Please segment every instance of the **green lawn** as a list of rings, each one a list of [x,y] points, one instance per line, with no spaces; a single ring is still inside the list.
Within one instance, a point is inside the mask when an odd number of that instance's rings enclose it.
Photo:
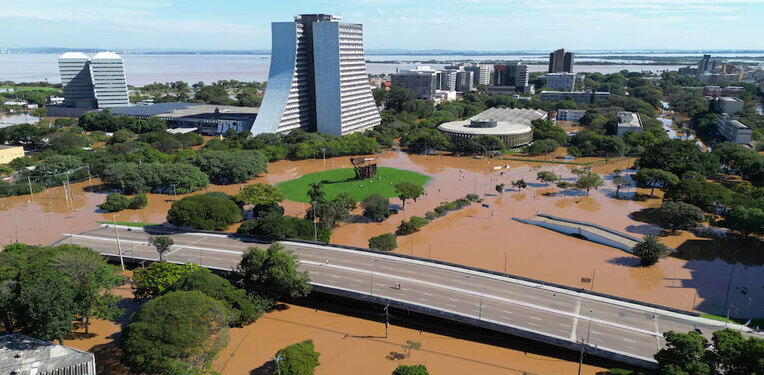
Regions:
[[[41,91],[46,93],[55,94],[60,94],[61,90],[57,88],[49,87],[26,86],[0,86],[0,88],[14,88],[15,92],[26,91]]]
[[[354,180],[355,173],[352,168],[330,170],[306,175],[293,180],[283,182],[277,185],[288,200],[309,203],[307,194],[310,184],[324,181],[324,190],[328,199],[332,199],[340,193],[345,192],[358,201],[362,200],[371,195],[378,194],[384,197],[389,198],[397,196],[393,186],[399,182],[406,181],[423,186],[429,181],[429,177],[416,172],[386,167],[379,167],[377,176],[370,180]]]

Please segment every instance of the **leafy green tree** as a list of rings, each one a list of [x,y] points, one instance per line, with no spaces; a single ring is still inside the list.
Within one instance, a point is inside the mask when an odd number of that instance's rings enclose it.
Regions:
[[[394,186],[399,198],[403,204],[403,208],[405,209],[406,200],[411,199],[415,202],[424,192],[424,190],[422,186],[405,181],[403,181],[398,183]]]
[[[722,223],[722,226],[735,230],[746,236],[753,234],[760,234],[764,233],[764,210],[755,207],[735,206],[725,214],[725,217]]]
[[[277,352],[275,358],[279,358],[279,362],[277,366],[283,374],[302,375],[314,375],[316,367],[320,364],[318,359],[320,355],[316,350],[312,340],[307,340],[302,342],[290,345],[282,349]]]
[[[725,329],[714,332],[712,340],[714,344],[713,348],[716,361],[724,374],[733,375],[756,374],[762,373],[764,369],[764,363],[761,362],[764,357],[764,339],[756,337],[750,337],[746,338],[738,331],[728,328]]]
[[[298,259],[293,253],[286,251],[281,243],[273,243],[267,250],[256,247],[251,247],[244,252],[242,259],[237,268],[237,272],[248,292],[274,300],[291,299],[307,296],[311,289],[308,274],[297,270]]]
[[[189,373],[207,370],[217,353],[225,346],[228,336],[228,310],[223,304],[199,291],[176,291],[156,298],[146,303],[132,316],[130,324],[124,329],[120,341],[123,352],[122,360],[136,372],[152,374],[166,373],[179,366]]]
[[[425,366],[421,364],[415,365],[399,365],[392,373],[392,375],[429,375],[429,373]]]
[[[599,187],[604,185],[604,183],[599,175],[595,173],[591,172],[585,175],[581,175],[578,179],[575,184],[576,188],[585,190],[588,195],[590,189]]]
[[[703,336],[694,331],[684,334],[670,331],[663,334],[666,341],[666,347],[658,351],[654,357],[658,363],[660,372],[664,374],[678,374],[709,375],[712,373],[710,364],[711,362],[710,357],[706,349],[708,342]]]
[[[528,186],[526,182],[522,179],[519,180],[513,181],[511,182],[512,186],[516,188],[521,190],[526,188]]]
[[[129,204],[127,208],[132,209],[140,209],[146,207],[148,204],[148,199],[147,195],[143,193],[139,193],[130,199]]]
[[[548,154],[554,151],[561,146],[556,140],[551,138],[541,139],[533,142],[533,144],[529,146],[527,150],[528,154],[533,155]]]
[[[138,299],[147,299],[156,297],[164,294],[169,291],[176,282],[185,276],[199,269],[198,265],[192,263],[181,265],[165,262],[155,262],[145,268],[136,269],[134,273],[132,286],[134,297]]]
[[[259,184],[249,185],[245,186],[236,196],[235,200],[241,205],[251,205],[255,206],[277,204],[284,200],[284,195],[277,187],[267,184],[257,183]]]
[[[665,187],[672,186],[679,183],[679,179],[675,174],[661,169],[643,168],[638,171],[634,176],[634,179],[638,187],[647,188],[651,188],[650,196],[654,197],[654,189],[657,187]]]
[[[369,239],[369,248],[376,250],[387,251],[391,251],[397,248],[398,246],[395,235],[391,233],[387,233],[377,236],[373,237]]]
[[[267,160],[261,152],[252,150],[230,151],[213,151],[201,152],[196,158],[194,164],[198,166],[203,172],[207,174],[213,183],[222,184],[229,184],[242,182],[253,178],[267,171]]]
[[[173,284],[170,291],[189,291],[196,290],[200,291],[206,295],[215,299],[224,304],[228,308],[231,323],[244,324],[248,324],[258,319],[263,313],[262,309],[256,306],[247,294],[245,290],[236,288],[226,279],[220,276],[214,274],[207,269],[201,268],[181,277],[178,281]]]
[[[350,212],[356,208],[357,203],[348,193],[341,193],[331,200],[321,199],[311,202],[311,206],[306,212],[305,218],[312,220],[318,219],[323,226],[333,228],[337,226],[339,222],[348,220]]]
[[[8,166],[12,168],[15,171],[17,171],[33,165],[35,164],[31,157],[20,157],[12,160],[8,163]]]
[[[706,176],[719,172],[720,165],[718,155],[703,152],[693,141],[669,140],[646,148],[645,152],[641,154],[635,163],[641,168],[661,169],[680,176],[689,171],[694,171]]]
[[[102,209],[109,212],[118,212],[123,210],[130,205],[130,199],[123,195],[119,193],[112,193],[107,196],[105,203],[101,204],[100,207]]]
[[[401,136],[401,145],[413,151],[440,150],[448,149],[451,143],[448,137],[436,129],[426,128],[417,128]]]
[[[232,200],[205,194],[186,196],[180,200],[173,203],[167,215],[167,221],[171,224],[178,227],[190,227],[203,230],[226,230],[230,225],[240,221],[243,219],[241,210]]]
[[[411,340],[407,340],[407,344],[402,346],[403,349],[406,353],[406,358],[410,358],[412,350],[420,350],[422,343]]]
[[[119,285],[123,278],[116,274],[113,269],[100,254],[88,248],[70,245],[63,245],[58,247],[61,251],[56,254],[51,261],[53,269],[61,273],[72,284],[75,295],[76,311],[85,325],[85,334],[89,333],[89,326],[91,317],[113,320],[120,316],[123,311],[115,305],[120,298],[110,293],[109,290]]]
[[[732,192],[719,184],[711,183],[695,179],[685,179],[670,187],[664,196],[664,200],[677,201],[681,201],[698,207],[707,212],[715,212],[732,201]]]
[[[618,200],[620,189],[622,188],[631,186],[631,180],[624,176],[619,176],[621,175],[613,177],[613,182],[616,186],[616,197]]]
[[[118,188],[127,194],[143,193],[155,191],[183,194],[193,192],[208,186],[209,178],[197,167],[189,164],[179,163],[171,164],[149,163],[141,163],[117,162],[110,163],[102,169],[101,178],[104,183]]]
[[[226,105],[230,105],[235,104],[233,100],[229,98],[228,94],[225,88],[219,85],[216,85],[207,85],[201,88],[197,91],[195,95],[195,99],[200,100],[208,104]]]
[[[311,183],[309,186],[308,197],[310,198],[311,202],[316,202],[324,199],[325,197],[325,193],[323,190],[323,184],[321,183]]]
[[[654,235],[646,235],[643,240],[643,241],[634,246],[633,252],[640,260],[640,264],[643,266],[650,266],[656,264],[660,259],[663,256],[668,252],[668,248],[658,240],[658,237]]]
[[[270,237],[276,239],[292,239],[315,240],[326,243],[330,242],[331,232],[331,228],[315,225],[313,221],[306,219],[284,216],[280,214],[270,214],[256,220],[248,220],[242,223],[237,230],[237,233]]]
[[[498,191],[503,197],[504,187],[505,189],[505,184],[503,183],[501,184],[499,184],[495,185],[495,189],[497,193]]]
[[[156,250],[159,255],[159,261],[162,262],[165,260],[163,258],[165,253],[169,251],[170,247],[175,243],[170,237],[165,235],[159,236],[150,236],[148,240],[149,244],[155,247]]]
[[[76,295],[72,285],[59,273],[50,271],[48,267],[37,265],[28,267],[20,276],[19,283],[18,311],[23,325],[27,326],[30,334],[44,340],[58,339],[59,344],[63,344],[63,337],[73,330],[72,321],[77,310]]]
[[[555,140],[558,145],[567,145],[568,137],[564,129],[553,122],[554,121],[540,119],[532,121],[533,129],[533,136],[534,140],[551,139]]]
[[[381,196],[382,195],[375,194],[366,198],[361,202],[361,206],[363,209],[363,215],[376,222],[381,222],[387,219],[392,214],[392,210],[390,208],[390,204],[388,199]]]
[[[694,227],[705,220],[705,216],[700,208],[683,202],[670,202],[665,202],[657,209],[653,211],[652,215],[657,224],[663,227],[669,227],[673,233],[678,229],[684,229]]]
[[[550,171],[542,171],[537,173],[537,180],[541,181],[542,182],[547,186],[549,186],[549,183],[559,180],[559,176]]]

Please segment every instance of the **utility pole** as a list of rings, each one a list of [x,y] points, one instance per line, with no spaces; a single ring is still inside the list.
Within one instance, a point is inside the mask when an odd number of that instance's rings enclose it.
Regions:
[[[592,311],[594,310],[590,310],[589,313],[589,321],[588,325],[586,342],[585,344],[583,338],[581,341],[581,348],[579,362],[578,375],[582,375],[581,374],[584,352],[585,345],[588,346],[589,344],[589,340],[591,329],[591,325]]]
[[[593,292],[594,288],[594,283],[596,270],[596,266],[593,270],[591,284],[591,289]]]
[[[507,253],[505,250],[504,255],[504,272],[506,275],[507,271]]]
[[[314,242],[317,242],[317,233],[316,214],[316,203],[315,201],[311,202],[311,203],[313,207],[312,208],[313,217],[314,229]]]
[[[118,255],[119,253],[121,267],[124,272],[125,269],[123,257],[120,240],[119,239],[118,231],[116,221],[116,216],[120,215],[118,214],[114,214],[113,216],[113,220],[115,232],[115,235],[117,240],[118,250]]]
[[[385,338],[387,339],[389,336],[389,305],[390,304],[386,305],[384,309],[385,315]]]
[[[28,176],[28,181],[30,192],[30,194],[32,198],[34,197],[31,183],[31,178],[32,177]]]

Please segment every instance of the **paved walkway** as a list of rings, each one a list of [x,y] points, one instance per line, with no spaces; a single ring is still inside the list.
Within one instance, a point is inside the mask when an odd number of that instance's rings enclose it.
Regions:
[[[639,243],[642,239],[623,233],[595,224],[539,213],[530,219],[513,218],[514,220],[529,224],[535,225],[559,232],[564,234],[582,237],[590,241],[617,248],[629,253],[633,253],[633,247]]]

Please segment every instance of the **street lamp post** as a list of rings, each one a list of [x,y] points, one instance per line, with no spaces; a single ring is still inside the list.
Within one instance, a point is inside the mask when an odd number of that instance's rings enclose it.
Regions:
[[[118,255],[119,253],[121,267],[124,272],[125,269],[123,257],[120,240],[119,239],[118,230],[116,222],[116,217],[120,214],[114,214],[113,217],[114,229],[118,247]]]
[[[281,375],[280,370],[280,363],[283,359],[280,353],[276,355],[277,356],[271,359],[277,364],[277,366],[278,374]]]
[[[316,201],[312,201],[311,203],[313,207],[312,208],[313,217],[314,229],[314,242],[317,242],[317,232],[316,213]]]
[[[579,362],[578,375],[582,374],[581,373],[583,360],[585,344],[587,347],[589,344],[589,340],[591,329],[592,310],[589,311],[589,316],[586,341],[584,344],[584,340],[581,340],[581,348]]]

